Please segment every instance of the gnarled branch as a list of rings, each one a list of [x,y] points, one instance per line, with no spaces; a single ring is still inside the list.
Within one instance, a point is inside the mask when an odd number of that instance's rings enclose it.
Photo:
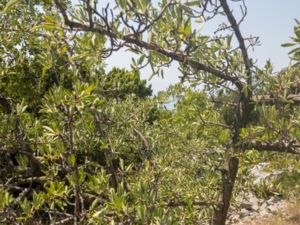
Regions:
[[[246,150],[246,149],[250,150],[251,149],[258,151],[264,151],[279,152],[283,152],[300,155],[300,143],[291,142],[289,143],[277,140],[277,141],[272,142],[262,141],[253,141],[245,143],[242,144],[242,148]]]

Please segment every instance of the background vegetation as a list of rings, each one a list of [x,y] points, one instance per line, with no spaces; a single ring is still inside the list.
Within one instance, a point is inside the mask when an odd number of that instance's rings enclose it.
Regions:
[[[146,0],[130,1],[118,0],[115,8],[108,6],[102,9],[93,1],[80,1],[78,7],[67,1],[39,1],[3,0],[0,5],[1,14],[0,55],[0,221],[5,224],[225,224],[230,204],[234,209],[236,197],[251,190],[262,199],[272,195],[281,195],[295,200],[299,198],[300,178],[299,174],[300,100],[299,60],[300,27],[299,21],[295,26],[295,36],[285,46],[294,48],[290,53],[293,63],[278,74],[274,74],[270,63],[259,69],[247,54],[248,47],[256,44],[250,39],[243,38],[238,25],[226,1],[161,1],[157,6]],[[139,68],[150,65],[154,73],[162,75],[163,67],[178,60],[183,80],[189,85],[177,84],[155,96],[146,81],[140,79]],[[128,71],[120,68],[105,72],[105,59],[124,46],[140,57],[132,62],[132,70]],[[194,29],[193,23],[204,23],[217,15],[228,17],[229,24],[223,35],[209,37]],[[249,170],[263,162],[268,162],[269,170],[280,170],[284,175],[255,186]],[[166,105],[171,102],[174,106],[167,110]],[[240,0],[242,8],[247,6]],[[233,35],[239,44],[233,42]]]

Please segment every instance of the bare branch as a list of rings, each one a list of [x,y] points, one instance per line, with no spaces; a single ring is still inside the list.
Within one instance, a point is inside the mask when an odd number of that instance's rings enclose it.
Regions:
[[[202,124],[205,125],[217,126],[228,129],[231,129],[231,127],[225,124],[217,122],[208,121],[204,120],[200,112],[199,115],[199,116]]]
[[[252,85],[252,77],[251,66],[252,68],[250,61],[245,43],[239,27],[239,25],[233,15],[228,5],[227,0],[220,0],[222,8],[223,8],[226,15],[229,21],[237,39],[239,43],[239,47],[240,47],[242,53],[243,59],[245,65],[247,76],[247,85],[250,86]],[[251,97],[251,91],[249,92],[250,96],[248,97]]]
[[[56,222],[52,225],[62,225],[67,223],[71,221],[71,220],[75,220],[74,219],[73,215],[72,217],[68,217],[62,220]]]
[[[147,140],[143,134],[135,127],[133,127],[133,129],[134,133],[138,135],[140,137],[142,144],[140,148],[142,154],[146,156],[148,158],[151,151],[149,144]]]
[[[260,104],[273,105],[277,103],[286,104],[300,105],[300,94],[291,94],[286,97],[286,99],[278,98],[280,97],[271,94],[269,95],[262,95],[254,96],[252,99],[255,103]]]
[[[264,141],[251,141],[253,142],[243,143],[242,149],[253,149],[259,151],[264,151],[279,152],[283,152],[300,155],[300,150],[299,152],[300,144],[300,143],[296,143],[292,142],[289,143],[281,141],[268,142]]]
[[[167,207],[185,207],[190,206],[192,205],[193,206],[206,207],[217,204],[212,202],[195,201],[190,202],[180,201],[171,201],[166,204]]]

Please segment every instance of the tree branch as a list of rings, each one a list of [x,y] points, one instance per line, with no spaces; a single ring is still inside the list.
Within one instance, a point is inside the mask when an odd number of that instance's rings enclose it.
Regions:
[[[184,207],[193,206],[206,207],[216,204],[216,203],[211,202],[195,201],[190,202],[180,201],[172,201],[168,202],[165,206],[170,207]]]
[[[140,137],[141,141],[142,142],[141,147],[140,149],[142,154],[146,156],[146,158],[148,158],[151,152],[151,150],[148,142],[144,135],[135,127],[133,127],[133,129],[134,133],[138,135]]]
[[[35,157],[32,152],[32,151],[27,143],[25,145],[25,149],[17,149],[19,148],[13,149],[8,149],[2,146],[0,146],[0,155],[4,153],[5,155],[6,153],[13,154],[19,154],[26,155],[28,159],[29,162],[30,172],[33,176],[41,176],[45,174],[41,171],[43,170],[45,166],[37,159]]]
[[[129,44],[133,44],[141,48],[157,52],[172,59],[182,63],[187,64],[193,68],[194,70],[206,72],[211,74],[224,80],[232,82],[235,86],[241,90],[243,89],[243,83],[239,79],[239,78],[223,72],[215,68],[209,66],[190,58],[185,54],[181,52],[169,50],[162,47],[156,43],[148,43],[140,39],[137,35],[133,34],[123,35],[117,32],[113,32],[112,29],[104,29],[98,26],[91,27],[87,25],[76,22],[70,20],[67,14],[66,10],[59,0],[54,0],[56,6],[62,15],[64,19],[64,23],[72,29],[75,29],[81,31],[92,32],[107,36],[114,39],[118,39],[124,41]]]
[[[242,53],[243,59],[245,66],[247,78],[247,84],[250,88],[252,85],[252,78],[251,65],[247,50],[243,37],[240,30],[239,25],[233,15],[228,5],[227,0],[220,0],[221,5],[229,21],[237,39],[239,43],[239,48],[240,48]],[[251,91],[248,93],[250,94],[249,97],[251,97]]]
[[[227,129],[231,129],[231,127],[226,124],[221,123],[217,122],[208,121],[204,120],[200,112],[199,115],[199,116],[202,124],[205,125],[217,126]]]
[[[246,150],[248,150],[252,149],[258,151],[264,151],[279,152],[283,152],[300,155],[300,150],[299,152],[300,147],[300,143],[293,143],[295,142],[288,143],[281,141],[268,142],[264,141],[250,141],[252,142],[244,143],[242,144],[242,148]]]
[[[272,95],[262,95],[254,96],[252,99],[255,103],[260,104],[273,105],[277,103],[287,104],[300,105],[300,94],[291,94],[286,97],[286,99],[283,99],[278,97],[271,94]]]

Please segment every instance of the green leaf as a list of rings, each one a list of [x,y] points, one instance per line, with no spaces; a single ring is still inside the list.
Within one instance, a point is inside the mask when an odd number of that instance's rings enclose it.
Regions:
[[[49,15],[45,15],[44,18],[47,22],[54,24],[57,22]]]
[[[33,31],[38,29],[53,30],[57,29],[58,30],[62,31],[62,29],[59,25],[52,23],[42,23],[41,25],[35,26],[31,29]]]
[[[43,126],[44,129],[53,134],[57,134],[56,133],[51,127],[47,126]]]
[[[295,43],[285,43],[280,46],[284,47],[290,47],[295,45]]]
[[[28,215],[29,217],[31,206],[31,205],[28,199],[26,198],[24,198],[24,200],[20,202],[20,206],[27,217]]]
[[[128,0],[118,0],[117,3],[118,3],[117,6],[118,4],[121,8],[122,9],[126,9],[127,1]]]
[[[299,47],[297,48],[296,48],[289,52],[289,54],[294,54],[298,52],[299,51],[300,53],[300,47]]]
[[[76,156],[73,154],[72,153],[69,157],[69,162],[71,166],[74,166],[76,161]]]
[[[227,38],[226,42],[227,46],[227,48],[230,48],[231,47],[231,43],[233,35],[229,35]]]
[[[95,88],[95,84],[90,85],[85,91],[84,89],[84,94],[89,95]]]
[[[1,11],[1,15],[3,13],[7,13],[16,6],[20,3],[21,3],[21,0],[10,0],[6,5],[2,12]]]
[[[185,5],[190,6],[199,6],[199,0],[191,0],[193,1],[189,1],[185,3]]]

